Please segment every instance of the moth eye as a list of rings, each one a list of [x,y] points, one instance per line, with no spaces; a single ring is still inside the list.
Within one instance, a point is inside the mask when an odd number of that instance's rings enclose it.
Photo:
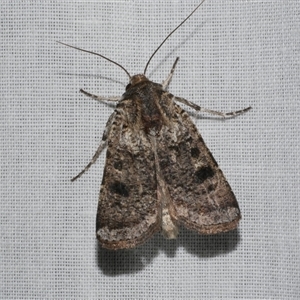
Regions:
[[[131,84],[129,84],[126,86],[126,90],[128,90],[131,86]]]

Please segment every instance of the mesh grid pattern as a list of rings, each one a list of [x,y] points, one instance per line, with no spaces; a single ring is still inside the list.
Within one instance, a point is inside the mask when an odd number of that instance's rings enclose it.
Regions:
[[[170,38],[151,62],[147,74],[152,81],[161,82],[167,75],[176,57],[180,57],[169,91],[207,108],[223,111],[232,111],[252,105],[253,110],[240,117],[224,121],[192,112],[193,119],[236,194],[243,216],[239,230],[215,236],[201,236],[182,228],[178,239],[173,241],[164,240],[159,234],[142,246],[130,251],[110,252],[100,248],[95,238],[95,216],[105,157],[105,152],[85,176],[73,183],[69,182],[88,162],[99,144],[106,122],[115,107],[111,104],[99,103],[79,93],[79,87],[98,95],[118,96],[123,93],[128,79],[122,70],[100,58],[59,45],[56,40],[103,54],[120,63],[133,75],[142,71],[151,54],[168,33],[186,17],[199,2],[194,1],[32,1],[6,1],[1,2],[1,145],[1,216],[0,299],[300,299],[299,240],[299,168],[300,160],[299,115],[299,54],[300,8],[299,1],[213,1],[207,0],[192,18]]]

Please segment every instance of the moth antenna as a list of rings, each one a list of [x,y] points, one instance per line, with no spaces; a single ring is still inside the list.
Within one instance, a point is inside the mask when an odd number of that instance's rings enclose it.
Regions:
[[[86,50],[73,46],[66,44],[62,42],[56,41],[59,43],[63,45],[67,46],[71,48],[85,52],[99,56],[116,65],[125,71],[129,78],[131,79],[131,76],[127,70],[122,66],[116,62],[108,58],[103,55],[90,51]]]
[[[147,69],[150,62],[154,56],[166,41],[175,31],[189,19],[198,8],[202,5],[205,0],[203,0],[186,18],[173,30],[171,31],[163,41],[157,48],[153,53],[149,59],[145,67],[144,72],[143,74],[145,75]]]

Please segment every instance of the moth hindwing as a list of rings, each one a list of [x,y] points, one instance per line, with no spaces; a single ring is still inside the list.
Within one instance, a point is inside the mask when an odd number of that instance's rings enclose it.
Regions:
[[[101,244],[105,248],[116,250],[132,248],[143,243],[155,233],[161,231],[166,238],[176,238],[178,231],[178,226],[182,225],[201,234],[214,234],[231,230],[236,228],[241,217],[237,201],[227,181],[189,116],[176,102],[181,102],[190,106],[198,111],[204,111],[224,117],[237,115],[246,111],[250,108],[230,113],[222,113],[202,108],[186,99],[174,96],[166,90],[170,82],[177,62],[177,58],[169,75],[162,85],[151,81],[144,75],[151,58],[173,32],[188,19],[203,2],[178,26],[171,32],[150,58],[146,66],[144,73],[132,76],[121,66],[113,61],[126,72],[130,80],[125,92],[121,98],[115,97],[111,98],[96,96],[81,90],[85,94],[99,101],[105,100],[118,101],[115,110],[108,120],[101,143],[90,163],[73,180],[77,179],[96,161],[104,147],[107,146],[106,161],[100,193],[96,222],[96,235]],[[106,59],[103,55],[96,54]]]

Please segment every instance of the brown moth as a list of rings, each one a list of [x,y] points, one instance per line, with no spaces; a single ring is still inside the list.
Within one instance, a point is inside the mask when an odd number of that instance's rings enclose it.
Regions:
[[[214,234],[235,229],[241,217],[237,201],[230,187],[218,165],[189,116],[176,102],[184,103],[198,111],[211,113],[222,117],[233,116],[247,111],[251,107],[235,112],[223,113],[205,109],[183,98],[177,97],[167,91],[177,63],[177,58],[168,77],[162,84],[151,82],[145,75],[149,62],[168,37],[190,17],[204,1],[203,0],[189,16],[169,34],[152,55],[147,63],[143,74],[131,76],[122,66],[99,54],[71,46],[70,47],[100,56],[112,62],[122,68],[129,77],[130,81],[122,97],[99,97],[82,90],[84,94],[100,101],[118,101],[115,109],[108,121],[99,147],[89,164],[72,181],[81,176],[98,158],[102,150],[107,146],[106,161],[100,193],[96,224],[96,235],[101,245],[105,248],[114,250],[133,248],[149,239],[155,233],[161,230],[165,237],[171,239],[176,237],[178,233],[178,226],[182,225],[201,234]]]

